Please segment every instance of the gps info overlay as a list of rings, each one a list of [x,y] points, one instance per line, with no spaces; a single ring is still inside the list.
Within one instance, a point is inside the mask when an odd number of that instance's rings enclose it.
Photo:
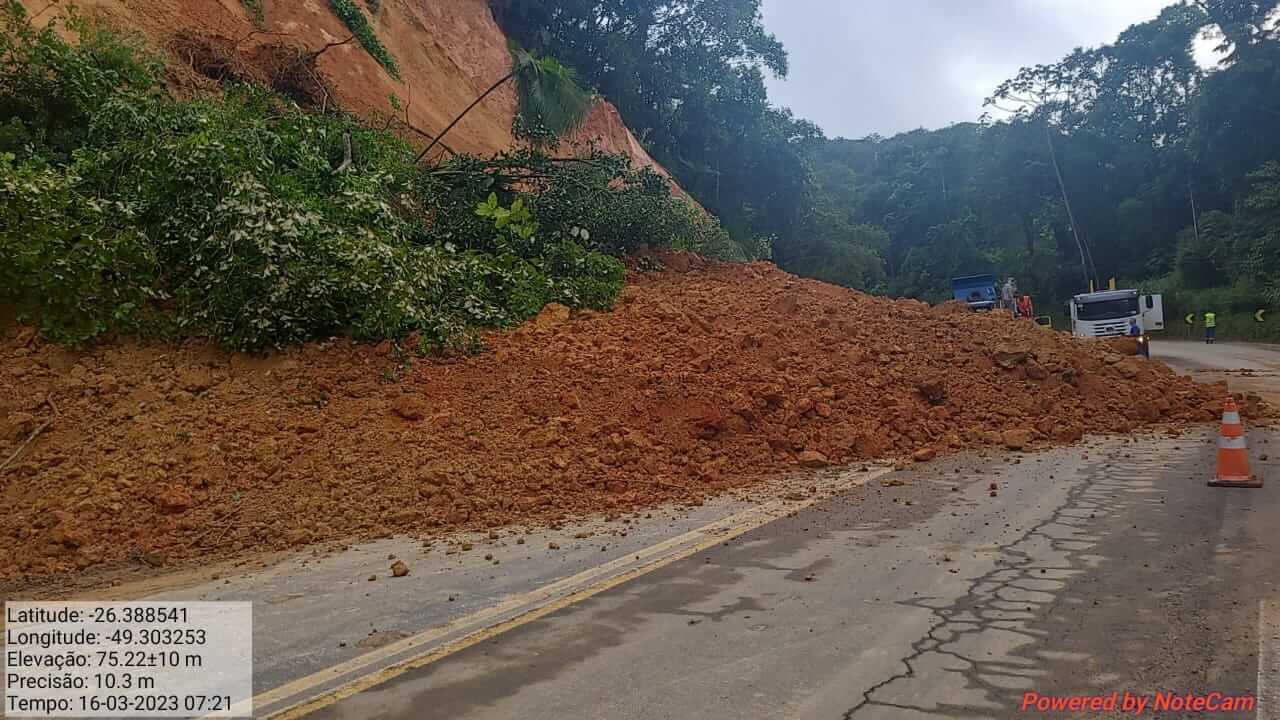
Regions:
[[[8,602],[4,609],[4,716],[12,718],[71,717],[248,717],[252,715],[252,603],[245,602]]]

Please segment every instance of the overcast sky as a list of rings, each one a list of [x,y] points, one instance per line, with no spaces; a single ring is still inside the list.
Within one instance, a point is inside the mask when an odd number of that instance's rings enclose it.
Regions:
[[[1014,75],[1021,66],[1056,61],[1077,46],[1095,46],[1112,41],[1129,25],[1151,19],[1172,0],[764,0],[765,27],[782,41],[791,56],[788,80],[769,79],[770,100],[818,124],[830,136],[861,137],[871,133],[887,135],[922,127],[931,129],[977,118],[983,111],[982,102],[1000,82]]]

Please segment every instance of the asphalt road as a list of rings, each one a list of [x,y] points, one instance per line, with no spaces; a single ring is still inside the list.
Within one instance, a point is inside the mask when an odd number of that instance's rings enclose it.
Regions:
[[[1214,467],[1215,430],[1209,427],[1177,438],[1161,435],[1095,440],[1085,445],[1026,455],[970,454],[885,475],[576,602],[511,623],[505,631],[366,682],[354,694],[340,693],[314,706],[313,718],[547,718],[991,718],[1047,716],[1022,707],[1031,692],[1046,696],[1091,695],[1156,699],[1156,694],[1240,697],[1247,709],[1212,717],[1280,718],[1280,704],[1271,696],[1280,680],[1280,507],[1267,453],[1276,434],[1268,429],[1250,429],[1251,458],[1268,483],[1262,490],[1208,488]],[[1274,349],[1211,348],[1188,344],[1163,348],[1187,371],[1274,367]],[[1143,717],[1205,717],[1204,712],[1146,707]],[[1105,709],[1088,717],[1135,716]]]
[[[1168,341],[1157,339],[1152,346],[1153,356],[1202,381],[1228,380],[1233,390],[1240,392],[1257,392],[1276,404],[1280,404],[1280,346],[1274,345],[1223,342],[1212,345],[1191,341]]]

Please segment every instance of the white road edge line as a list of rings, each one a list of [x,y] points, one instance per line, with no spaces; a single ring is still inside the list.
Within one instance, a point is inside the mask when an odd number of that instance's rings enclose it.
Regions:
[[[290,700],[289,704],[269,711],[274,717],[309,701],[305,694],[329,686],[338,679],[361,671],[366,675],[379,671],[392,659],[396,660],[391,666],[401,665],[431,654],[445,638],[472,635],[500,623],[510,617],[527,613],[634,568],[642,568],[646,573],[680,559],[686,554],[681,551],[711,536],[737,536],[794,512],[811,506],[839,492],[864,485],[892,471],[893,467],[882,467],[861,471],[843,471],[828,481],[814,483],[821,491],[802,500],[773,500],[751,507],[659,543],[503,601],[454,620],[443,626],[433,628],[258,694],[253,699],[254,712]],[[411,651],[410,657],[398,657]]]
[[[1280,720],[1280,690],[1277,686],[1277,680],[1280,675],[1280,618],[1276,611],[1280,602],[1262,599],[1259,603],[1258,622],[1258,669],[1256,689],[1256,720]]]

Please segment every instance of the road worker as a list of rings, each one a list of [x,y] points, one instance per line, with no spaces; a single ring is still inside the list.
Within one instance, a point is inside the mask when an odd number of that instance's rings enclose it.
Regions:
[[[1019,313],[1021,317],[1029,319],[1033,317],[1034,314],[1032,301],[1030,295],[1023,295],[1019,298],[1018,305]]]
[[[1002,289],[1002,306],[1016,317],[1018,313],[1016,301],[1016,286],[1012,277],[1007,278]]]

